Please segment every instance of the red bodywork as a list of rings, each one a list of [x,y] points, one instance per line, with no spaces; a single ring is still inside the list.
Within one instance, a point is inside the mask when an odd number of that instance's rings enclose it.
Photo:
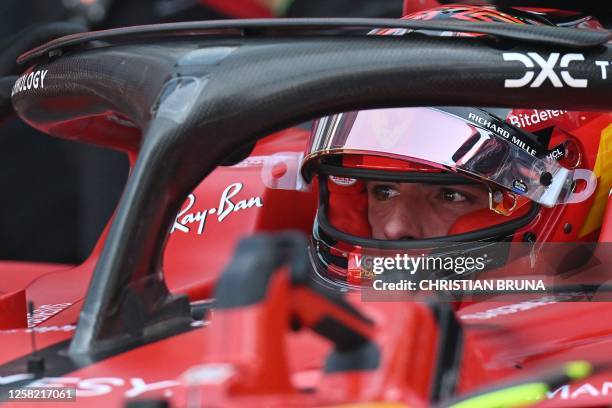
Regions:
[[[315,292],[291,283],[285,266],[271,277],[264,301],[231,310],[214,310],[191,330],[96,361],[73,363],[58,377],[43,376],[30,385],[63,385],[77,389],[77,406],[123,406],[128,400],[158,398],[169,400],[172,406],[197,405],[226,406],[314,406],[387,401],[415,407],[429,406],[432,378],[440,351],[437,344],[442,332],[430,307],[424,302],[364,302],[358,292],[347,293],[346,301],[372,322],[370,326]],[[293,159],[305,150],[308,132],[295,127],[261,140],[247,159],[236,165],[218,168],[193,191],[176,218],[164,254],[165,281],[172,292],[186,294],[192,302],[211,302],[216,281],[231,259],[238,241],[252,234],[292,229],[310,234],[317,203],[316,191],[269,188],[298,173]],[[612,309],[608,302],[567,302],[548,296],[535,295],[524,301],[465,303],[455,311],[464,333],[457,392],[466,393],[515,379],[573,360],[605,362],[612,356]],[[33,374],[11,369],[11,363],[32,354],[32,330],[39,350],[48,357],[47,364],[69,359],[53,350],[53,346],[66,345],[73,335],[90,280],[106,236],[107,228],[90,256],[83,264],[75,266],[0,262],[0,349],[1,385],[10,386],[35,378]],[[331,343],[311,330],[314,321],[326,314],[368,339],[380,349],[380,365],[375,370],[326,372],[323,367],[332,350]],[[602,371],[580,383],[565,384],[551,392],[542,406],[568,407],[612,405],[612,371]],[[591,226],[603,215],[604,223],[598,238],[600,243],[612,242],[612,199],[602,188],[594,194],[598,201]],[[105,117],[98,122],[94,116],[86,128],[111,145],[116,131]],[[601,137],[601,159],[598,176],[609,181],[609,147]],[[84,130],[67,121],[54,132],[69,137]],[[265,164],[274,154],[284,154],[287,160],[264,171]],[[596,237],[598,228],[590,228],[581,239]],[[26,300],[35,304],[33,315],[26,315]],[[295,332],[291,319],[298,315],[302,326]]]
[[[431,312],[422,303],[362,302],[358,293],[349,294],[348,300],[375,323],[370,335],[382,351],[381,365],[376,371],[345,374],[325,374],[322,369],[331,344],[308,330],[291,332],[286,310],[306,305],[301,313],[314,314],[322,304],[306,291],[289,287],[282,273],[271,282],[266,302],[240,310],[213,312],[205,326],[97,362],[57,378],[43,378],[37,382],[77,387],[77,403],[89,406],[115,406],[133,398],[164,397],[182,406],[193,393],[216,405],[320,405],[364,401],[394,401],[425,407],[435,360],[438,330]],[[261,141],[247,160],[236,166],[219,168],[199,185],[179,215],[165,252],[166,280],[172,291],[188,294],[192,301],[210,299],[215,281],[230,259],[238,239],[257,232],[296,229],[309,233],[315,211],[316,193],[267,188],[262,181],[262,163],[266,156],[280,152],[301,152],[306,144],[307,131],[291,128]],[[608,303],[570,303],[539,299],[528,308],[517,304],[484,302],[463,306],[458,313],[465,331],[464,357],[461,363],[460,391],[465,392],[542,367],[577,359],[596,360],[612,355],[612,310]],[[95,263],[104,240],[104,235],[88,260],[76,267],[3,262],[0,266],[2,276],[12,276],[0,282],[1,338],[0,365],[32,353],[29,329],[25,329],[25,298],[37,305],[29,325],[36,327],[37,348],[42,349],[71,338]],[[612,372],[592,377],[582,384],[566,385],[553,392],[545,406],[591,406],[612,403]],[[234,364],[242,370],[240,378],[191,389],[184,374],[195,365],[212,364]],[[231,190],[232,209],[220,222],[218,215],[210,212],[201,226],[197,214],[212,208],[219,210],[220,198],[234,182],[242,186]],[[609,198],[600,242],[612,242],[612,206]],[[16,372],[1,379],[5,385],[28,378],[30,374]],[[273,173],[282,177],[287,169],[276,169]]]

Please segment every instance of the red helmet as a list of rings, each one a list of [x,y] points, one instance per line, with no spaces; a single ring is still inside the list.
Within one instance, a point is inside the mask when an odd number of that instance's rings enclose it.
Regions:
[[[313,260],[320,276],[335,283],[352,285],[362,283],[367,272],[362,265],[354,265],[352,255],[430,249],[441,243],[490,242],[557,242],[594,241],[600,228],[608,192],[612,186],[612,174],[604,174],[606,147],[612,145],[612,114],[553,110],[431,107],[380,109],[344,113],[322,118],[314,124],[302,171],[306,180],[316,180],[319,188],[319,206],[313,230]],[[544,24],[545,18],[539,11],[531,19],[525,9],[515,15],[489,7],[447,6],[412,15],[417,18],[436,18],[437,14],[465,19],[467,7],[473,15],[498,15],[506,21],[528,24]],[[380,30],[375,34],[405,34],[392,30]]]
[[[469,0],[462,2],[470,4],[445,4],[453,1],[441,0],[404,0],[404,14],[406,19],[432,20],[451,19],[457,19],[469,21],[496,22],[554,25],[569,27],[596,29],[601,29],[603,24],[593,15],[600,15],[604,20],[609,18],[609,6],[603,2],[586,2],[578,0],[566,0],[558,3],[558,7],[567,9],[548,8],[544,5],[537,7],[532,6],[527,7],[521,6],[530,3],[529,1],[513,0]],[[508,7],[513,2],[516,6]]]

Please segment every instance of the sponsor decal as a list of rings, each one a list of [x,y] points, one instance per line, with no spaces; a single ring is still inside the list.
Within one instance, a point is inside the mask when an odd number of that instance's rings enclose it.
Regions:
[[[27,313],[27,318],[28,328],[31,328],[41,323],[62,311],[63,310],[72,305],[72,303],[61,303],[57,304],[46,304],[38,306],[33,312],[33,314]]]
[[[548,151],[547,157],[549,158],[549,159],[557,161],[561,159],[565,156],[565,148],[563,144],[561,144]]]
[[[28,373],[18,373],[20,374],[15,374],[7,376],[0,376],[0,385],[4,385],[11,384],[16,382],[20,382],[32,379],[34,378],[34,374]]]
[[[335,184],[341,186],[350,186],[354,185],[357,181],[357,180],[353,178],[334,176],[329,176],[330,180]]]
[[[257,208],[263,207],[263,202],[261,197],[255,197],[234,201],[237,194],[241,191],[243,187],[242,183],[233,183],[226,188],[222,193],[217,207],[201,211],[191,211],[196,204],[196,197],[192,193],[188,197],[188,203],[186,207],[180,211],[176,217],[174,224],[170,232],[171,234],[177,231],[185,233],[189,233],[193,227],[197,227],[197,234],[202,236],[209,215],[215,215],[218,222],[222,222],[228,217],[237,212],[249,209],[254,207]]]
[[[523,194],[526,193],[528,190],[528,188],[525,182],[521,180],[515,179],[512,184],[514,192],[515,191]]]
[[[152,391],[163,390],[164,397],[172,397],[172,390],[169,389],[180,384],[177,380],[167,380],[148,383],[142,378],[138,377],[127,378],[111,377],[95,377],[91,378],[69,377],[43,377],[27,385],[26,387],[71,387],[76,388],[76,394],[77,398],[84,397],[95,397],[109,394],[120,388],[124,388],[123,395],[126,398],[135,398]],[[23,373],[0,377],[0,384],[5,386],[14,383],[34,379],[35,375],[27,373]]]
[[[463,320],[486,320],[509,314],[513,314],[561,302],[570,300],[580,298],[584,295],[579,292],[574,292],[570,293],[562,294],[551,296],[546,296],[532,300],[503,306],[471,314],[467,314],[459,317]]]
[[[45,84],[45,78],[49,70],[37,70],[23,75],[17,79],[12,89],[11,96],[24,91],[34,89],[43,89]]]
[[[559,116],[566,114],[569,111],[565,110],[534,110],[531,114],[521,113],[517,115],[512,115],[508,116],[508,119],[512,125],[522,128],[529,126],[534,125],[545,122]]]
[[[76,330],[76,325],[68,324],[61,326],[41,326],[25,329],[18,329],[0,330],[0,334],[26,333],[30,333],[34,332],[36,333],[59,332],[70,332]]]
[[[348,257],[348,275],[347,277],[350,283],[360,282],[363,278],[365,280],[369,280],[374,279],[375,275],[373,270],[375,257],[371,256],[364,255],[360,255],[357,253],[351,253]]]
[[[504,88],[520,88],[528,86],[532,88],[538,88],[548,80],[555,88],[560,88],[566,86],[574,88],[585,88],[589,85],[587,79],[574,78],[567,69],[571,63],[585,60],[584,54],[578,53],[569,53],[561,55],[560,53],[550,53],[546,58],[535,52],[528,52],[527,54],[512,52],[502,54],[503,61],[512,62],[518,62],[524,65],[526,72],[521,78],[506,79],[504,83]],[[559,73],[555,72],[555,67],[558,65],[561,69]]]
[[[513,135],[510,140],[512,143],[528,153],[529,154],[535,157],[537,156],[537,152],[533,147],[529,146],[526,142],[515,135]]]
[[[603,80],[606,80],[608,77],[608,71],[612,61],[598,60],[599,61],[595,61],[595,65],[599,67],[600,69],[601,75]]]
[[[599,397],[612,396],[612,381],[604,381],[600,384],[584,383],[580,385],[564,385],[554,390],[547,393],[548,400],[549,399],[574,400],[582,396],[585,397]]]
[[[500,126],[487,119],[480,116],[474,113],[470,112],[468,115],[468,119],[472,121],[481,125],[506,139],[510,139],[510,132],[506,130]]]
[[[485,113],[466,112],[467,114],[463,113],[454,109],[455,114],[459,113],[459,116],[467,120],[473,124],[484,128],[499,136],[525,151],[532,156],[536,157],[545,152],[541,152],[537,145],[525,135],[518,130],[511,127],[500,119]]]

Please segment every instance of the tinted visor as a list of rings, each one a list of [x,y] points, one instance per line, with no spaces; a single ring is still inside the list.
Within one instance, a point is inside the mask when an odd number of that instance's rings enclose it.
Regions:
[[[549,157],[537,157],[520,147],[520,142],[512,143],[512,136],[496,128],[497,132],[477,125],[443,111],[432,108],[393,108],[343,113],[320,119],[315,125],[306,157],[305,176],[309,178],[308,163],[319,156],[337,153],[369,154],[408,160],[466,175],[481,181],[491,183],[549,207],[562,203],[583,201],[591,195],[595,188],[596,180],[592,173],[586,170],[568,170]],[[587,187],[579,193],[572,193],[574,182],[579,179],[586,181]]]

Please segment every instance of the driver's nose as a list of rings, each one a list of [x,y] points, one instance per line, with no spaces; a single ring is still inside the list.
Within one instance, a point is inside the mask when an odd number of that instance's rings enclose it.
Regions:
[[[420,207],[417,205],[408,206],[403,203],[397,203],[390,215],[386,220],[383,230],[386,240],[400,240],[423,239],[425,238],[424,214],[420,214],[412,209]]]

